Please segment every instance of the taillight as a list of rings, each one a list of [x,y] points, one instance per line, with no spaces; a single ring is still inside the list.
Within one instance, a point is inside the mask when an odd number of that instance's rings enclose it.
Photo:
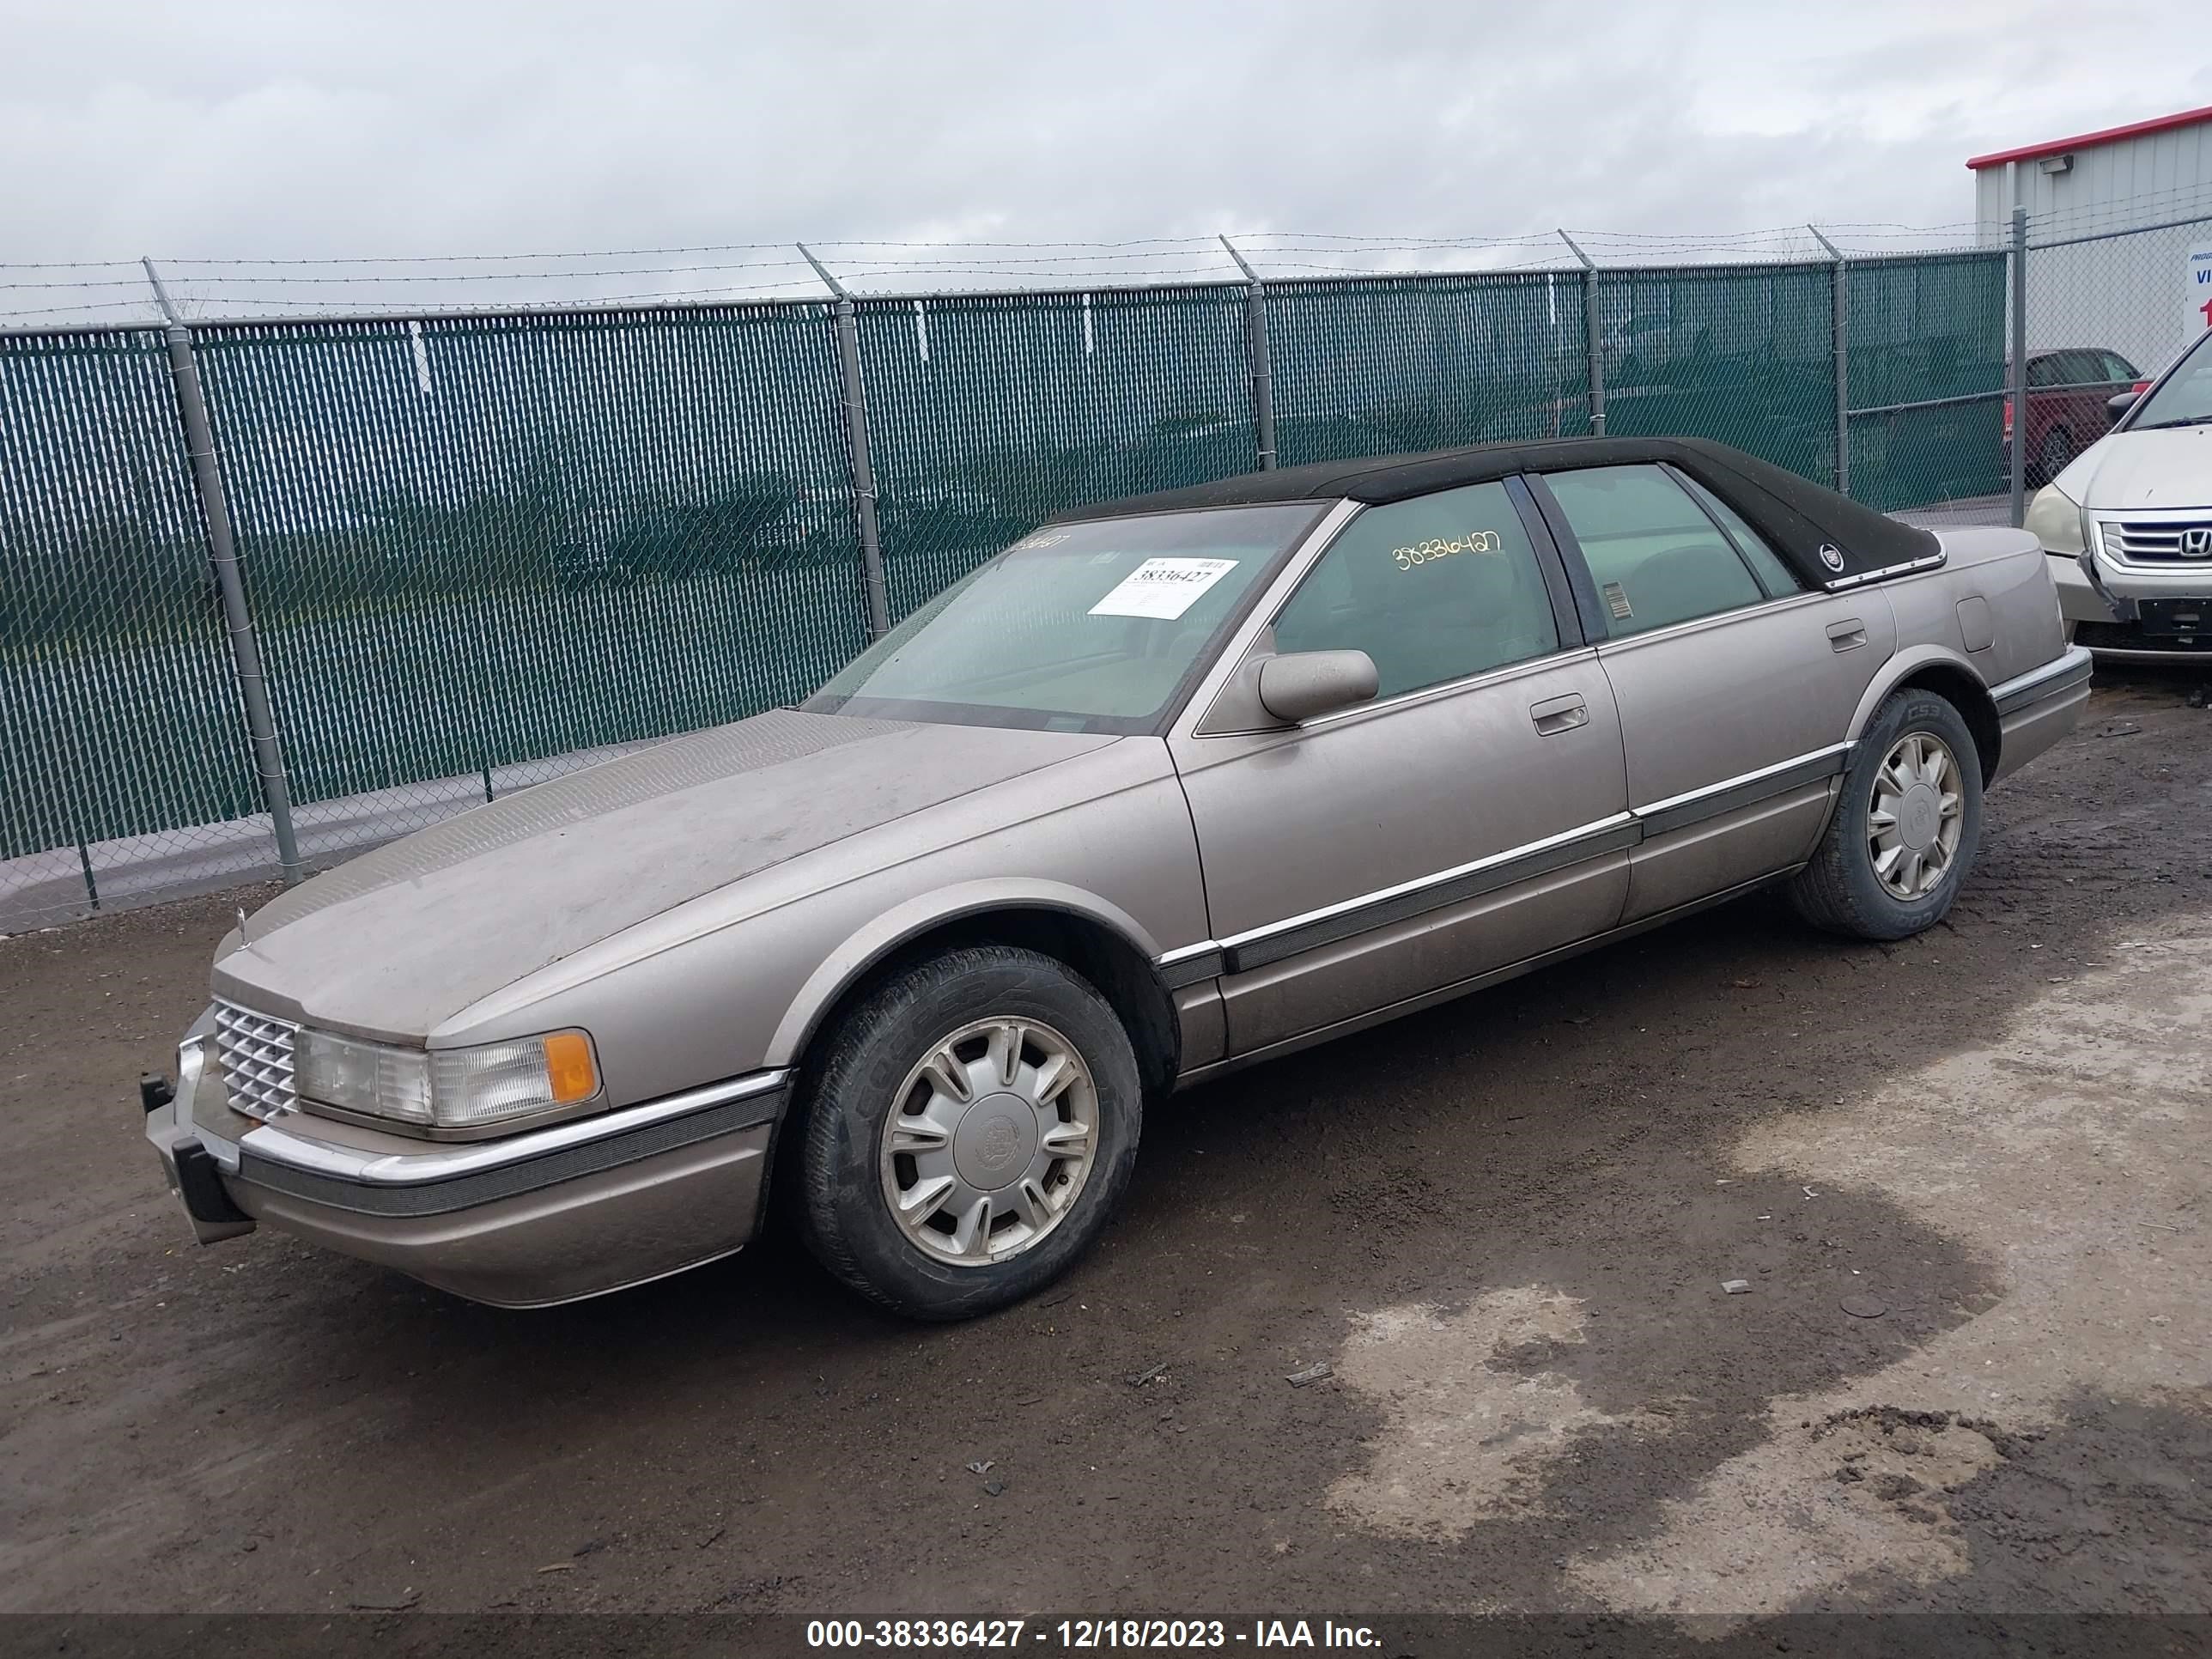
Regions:
[[[2151,383],[2148,380],[2138,380],[2133,383],[2130,388],[2132,393],[2138,396],[2148,391]]]
[[[2012,400],[2008,397],[2002,403],[2002,436],[2008,441],[2012,435],[2014,426],[2014,412]]]

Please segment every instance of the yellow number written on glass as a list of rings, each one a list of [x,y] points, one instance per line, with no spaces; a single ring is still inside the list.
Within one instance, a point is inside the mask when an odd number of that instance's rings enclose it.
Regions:
[[[1470,532],[1463,538],[1431,538],[1415,544],[1394,550],[1392,557],[1400,570],[1408,570],[1453,555],[1469,552],[1492,553],[1501,550],[1502,539],[1496,531],[1485,530]]]

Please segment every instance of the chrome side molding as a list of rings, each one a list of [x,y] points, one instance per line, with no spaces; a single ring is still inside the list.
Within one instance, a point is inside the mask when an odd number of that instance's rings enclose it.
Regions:
[[[1172,990],[1222,974],[1249,971],[1309,950],[1474,897],[1659,836],[1842,773],[1848,767],[1856,743],[1846,741],[1491,855],[1292,916],[1218,940],[1205,939],[1165,953],[1153,960],[1164,984]]]

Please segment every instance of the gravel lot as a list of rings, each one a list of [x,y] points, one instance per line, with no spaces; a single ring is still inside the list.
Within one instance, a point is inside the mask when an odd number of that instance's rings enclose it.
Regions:
[[[1850,946],[1808,934],[1776,900],[1757,897],[1492,992],[1183,1097],[1153,1118],[1133,1197],[1102,1251],[1044,1299],[973,1325],[926,1331],[872,1316],[781,1245],[627,1295],[536,1315],[483,1310],[272,1235],[197,1248],[140,1139],[132,1091],[203,1003],[208,950],[252,890],[0,941],[0,1071],[13,1137],[0,1176],[7,1277],[0,1334],[0,1611],[732,1610],[838,1613],[1507,1610],[1765,1615],[1810,1608],[2212,1611],[2212,1138],[2204,1056],[2212,994],[2212,713],[2185,706],[2190,680],[2107,675],[2076,738],[1992,796],[1982,860],[1948,924],[1897,947]],[[1297,1388],[1285,1376],[1324,1360],[1334,1376]]]

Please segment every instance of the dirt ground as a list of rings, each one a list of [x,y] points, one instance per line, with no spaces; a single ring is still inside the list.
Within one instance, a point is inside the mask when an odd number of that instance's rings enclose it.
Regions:
[[[1753,898],[1490,993],[1182,1097],[1152,1118],[1133,1194],[1101,1251],[1042,1299],[964,1328],[917,1329],[863,1310],[790,1249],[775,1245],[644,1290],[547,1313],[484,1310],[272,1234],[198,1248],[141,1140],[133,1087],[204,1003],[206,958],[240,897],[194,901],[0,942],[0,1073],[10,1139],[0,1168],[0,1611],[736,1610],[849,1614],[1490,1609],[1762,1617],[1805,1608],[2212,1612],[2212,1119],[2204,1036],[2212,1002],[2212,713],[2185,706],[2191,681],[2108,674],[2078,735],[1990,798],[1982,859],[1947,925],[1896,947],[1852,946],[1810,934],[1773,898]]]

